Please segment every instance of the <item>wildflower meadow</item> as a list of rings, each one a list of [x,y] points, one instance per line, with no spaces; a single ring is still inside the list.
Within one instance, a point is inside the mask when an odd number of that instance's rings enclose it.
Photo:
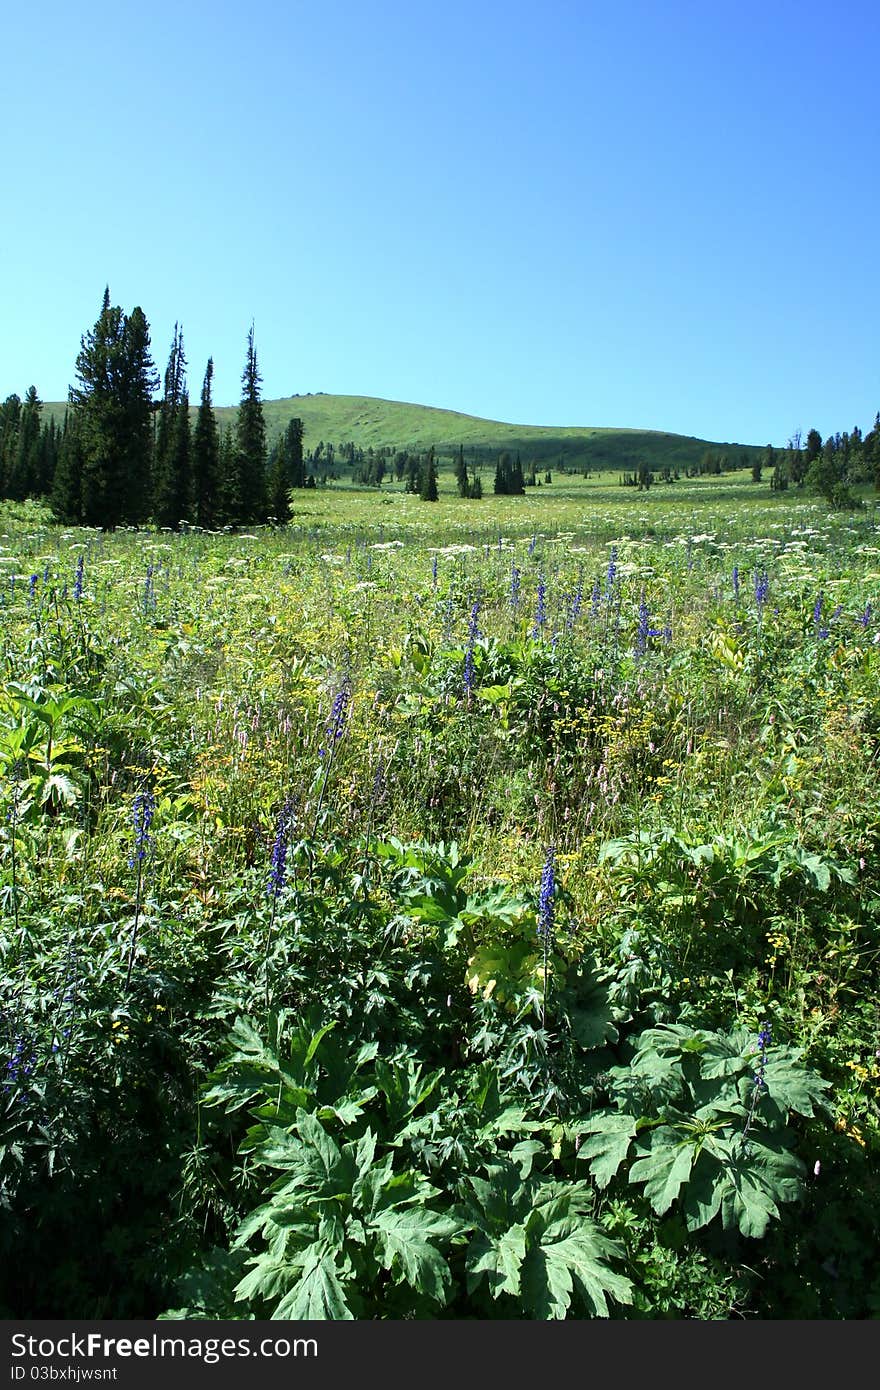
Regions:
[[[298,494],[289,524],[228,532],[62,528],[33,503],[0,510],[0,1038],[0,1312],[7,1318],[382,1319],[831,1319],[880,1317],[880,867],[880,539],[876,502],[843,513],[795,490],[759,493],[746,471],[635,490],[573,476],[513,498],[454,499],[445,476],[432,506],[401,490],[334,485]]]

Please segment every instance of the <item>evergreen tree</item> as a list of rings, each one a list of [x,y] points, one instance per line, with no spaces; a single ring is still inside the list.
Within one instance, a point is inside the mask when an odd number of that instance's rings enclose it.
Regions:
[[[274,447],[270,460],[268,479],[268,501],[269,513],[281,524],[286,524],[291,517],[290,492],[294,487],[305,487],[305,469],[303,451],[303,420],[296,416],[288,424],[282,436]]]
[[[428,501],[438,501],[437,473],[435,459],[435,453],[433,445],[429,450],[423,462],[419,482],[419,495],[421,500]]]
[[[240,494],[240,473],[235,433],[231,424],[227,424],[221,440],[218,463],[218,471],[219,475],[216,519],[222,525],[235,525],[240,521],[242,506]]]
[[[458,489],[459,496],[463,498],[467,497],[471,495],[470,491],[468,471],[464,456],[463,446],[460,445],[456,463],[455,475]]]
[[[67,411],[51,491],[50,504],[55,517],[63,524],[76,525],[82,522],[82,477],[84,457],[80,420],[73,412]]]
[[[413,455],[407,454],[404,470],[405,491],[410,494],[418,494],[420,490],[421,469],[422,465],[420,459]]]
[[[50,418],[49,422],[41,428],[37,453],[33,487],[34,495],[43,498],[49,498],[52,491],[60,441],[59,433],[54,418]]]
[[[39,472],[39,461],[42,403],[39,399],[36,389],[33,385],[28,389],[21,411],[16,452],[11,475],[7,485],[7,495],[14,500],[23,500],[27,497],[37,495],[37,484]]]
[[[190,519],[192,512],[191,495],[192,489],[189,414],[189,402],[186,380],[186,364],[182,330],[175,324],[172,344],[164,381],[164,396],[159,409],[153,473],[153,517],[158,525],[177,529],[181,521]]]
[[[209,358],[203,382],[200,403],[193,435],[191,453],[191,475],[193,518],[197,525],[210,530],[216,525],[220,500],[220,441],[217,421],[213,410],[211,396],[213,373],[213,359]]]
[[[266,490],[266,431],[260,392],[261,382],[254,342],[254,328],[252,324],[248,337],[247,355],[242,377],[242,396],[238,412],[236,435],[237,439],[240,515],[234,520],[246,523],[264,521],[267,513]]]
[[[77,429],[76,461],[80,470],[81,519],[84,524],[111,528],[123,524],[140,524],[146,517],[149,499],[149,479],[152,438],[152,395],[159,383],[150,354],[149,325],[139,306],[128,316],[117,306],[110,306],[109,289],[105,293],[101,312],[93,329],[83,336],[76,364],[78,385],[70,388],[69,398]]]
[[[880,491],[880,411],[875,416],[873,428],[864,438],[864,456],[866,469],[875,488]]]
[[[9,491],[10,483],[14,473],[17,457],[22,404],[20,397],[14,392],[0,406],[0,496],[6,497],[11,495]]]

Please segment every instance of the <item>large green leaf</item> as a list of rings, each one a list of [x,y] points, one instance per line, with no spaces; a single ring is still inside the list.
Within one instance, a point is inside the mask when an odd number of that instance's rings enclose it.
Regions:
[[[607,1187],[628,1155],[631,1143],[637,1132],[638,1120],[633,1116],[607,1111],[579,1123],[577,1127],[580,1133],[590,1136],[581,1142],[577,1156],[588,1163],[591,1174],[600,1188]]]
[[[697,1155],[697,1147],[692,1136],[683,1137],[681,1131],[668,1125],[662,1125],[651,1133],[649,1140],[641,1146],[641,1156],[631,1166],[629,1176],[630,1183],[644,1183],[646,1196],[657,1213],[663,1215],[678,1197],[682,1185],[689,1180],[693,1164]]]
[[[305,1251],[298,1280],[277,1305],[271,1315],[273,1320],[354,1320],[354,1315],[346,1299],[345,1292],[338,1278],[333,1260],[323,1240]]]
[[[798,1064],[802,1055],[800,1051],[787,1047],[771,1046],[768,1051],[763,1072],[763,1080],[768,1094],[782,1110],[792,1110],[804,1116],[812,1116],[815,1112],[814,1107],[823,1107],[830,1084],[810,1070]]]
[[[420,1207],[403,1210],[387,1210],[376,1213],[371,1221],[371,1229],[376,1235],[381,1265],[415,1290],[443,1304],[451,1277],[447,1262],[432,1242],[448,1239],[458,1231],[458,1223],[453,1219]]]
[[[500,1234],[477,1232],[470,1242],[467,1253],[468,1291],[472,1292],[484,1277],[487,1281],[492,1298],[496,1298],[503,1292],[517,1297],[520,1293],[520,1270],[526,1251],[526,1232],[522,1225],[514,1224]]]
[[[632,1302],[632,1286],[630,1280],[614,1271],[613,1262],[623,1258],[622,1248],[602,1232],[591,1219],[581,1216],[571,1215],[557,1218],[546,1225],[535,1243],[531,1243],[522,1265],[521,1276],[523,1305],[530,1316],[543,1319],[561,1319],[567,1316],[575,1290],[579,1291],[591,1312],[598,1317],[609,1317],[608,1295],[621,1303]]]
[[[771,1219],[779,1218],[778,1202],[795,1200],[801,1194],[803,1166],[795,1156],[778,1147],[743,1139],[741,1135],[725,1138],[714,1136],[701,1154],[685,1197],[684,1207],[688,1228],[694,1230],[704,1226],[719,1212],[725,1229],[738,1228],[742,1235],[755,1238],[763,1237]]]

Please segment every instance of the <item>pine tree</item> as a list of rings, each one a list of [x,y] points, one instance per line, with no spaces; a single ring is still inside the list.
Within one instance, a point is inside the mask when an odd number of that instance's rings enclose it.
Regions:
[[[65,525],[76,525],[82,522],[82,478],[84,454],[81,435],[81,426],[79,417],[69,410],[66,414],[51,491],[50,504],[56,519]]]
[[[39,471],[40,421],[42,403],[39,399],[36,389],[33,385],[28,389],[21,411],[17,443],[11,474],[7,483],[7,495],[14,500],[23,500],[27,497],[37,495],[37,483]]]
[[[43,498],[49,498],[52,491],[59,450],[60,438],[54,418],[50,418],[48,425],[43,425],[40,434],[34,483],[34,495]]]
[[[6,497],[11,495],[9,491],[10,483],[14,473],[17,456],[22,404],[19,396],[13,392],[0,406],[0,496]]]
[[[191,462],[189,416],[189,401],[186,382],[186,364],[182,330],[175,324],[172,344],[164,381],[164,396],[159,409],[153,475],[153,518],[159,526],[177,529],[179,524],[192,516],[191,491]]]
[[[455,473],[459,496],[463,498],[470,496],[469,478],[467,466],[464,457],[463,445],[460,445],[456,463],[456,468]]]
[[[282,436],[273,449],[270,460],[268,478],[268,499],[269,515],[274,516],[278,523],[285,524],[289,521],[291,513],[290,496],[291,489],[305,486],[305,475],[303,451],[303,420],[295,416],[288,424]]]
[[[213,372],[213,359],[209,358],[204,377],[199,408],[192,441],[191,459],[193,518],[198,526],[208,529],[215,527],[218,516],[220,481],[220,442],[218,426],[211,399]]]
[[[420,474],[419,483],[419,495],[421,500],[438,501],[437,473],[435,461],[435,452],[432,445],[425,458]]]
[[[264,521],[267,513],[266,492],[266,431],[260,392],[261,381],[254,343],[254,325],[249,331],[246,361],[242,376],[242,395],[237,418],[237,438],[240,515],[234,520],[246,523]]]
[[[80,470],[81,521],[85,524],[111,528],[123,524],[139,524],[146,518],[149,501],[149,481],[152,440],[152,395],[159,383],[150,354],[149,326],[140,306],[127,317],[118,306],[110,306],[109,289],[105,290],[101,313],[93,329],[83,336],[76,364],[78,385],[70,389],[69,398],[77,429],[76,463]]]
[[[242,507],[239,489],[240,485],[240,474],[235,433],[231,424],[227,424],[221,440],[218,461],[218,486],[216,520],[222,525],[236,525],[240,520]]]

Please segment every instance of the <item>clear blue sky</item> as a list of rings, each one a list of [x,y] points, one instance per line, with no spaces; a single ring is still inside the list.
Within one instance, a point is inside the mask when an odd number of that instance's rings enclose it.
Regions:
[[[651,427],[725,441],[782,445],[794,430],[869,428],[880,405],[880,4],[875,0],[602,0],[443,0],[311,0],[307,3],[47,0],[4,13],[0,118],[5,154],[0,214],[0,397],[35,384],[43,400],[65,399],[81,337],[97,318],[105,283],[115,304],[145,309],[158,368],[164,371],[175,321],[182,323],[192,399],[197,400],[208,355],[215,357],[215,405],[236,404],[251,321],[267,398],[317,391],[384,396],[520,423]]]

